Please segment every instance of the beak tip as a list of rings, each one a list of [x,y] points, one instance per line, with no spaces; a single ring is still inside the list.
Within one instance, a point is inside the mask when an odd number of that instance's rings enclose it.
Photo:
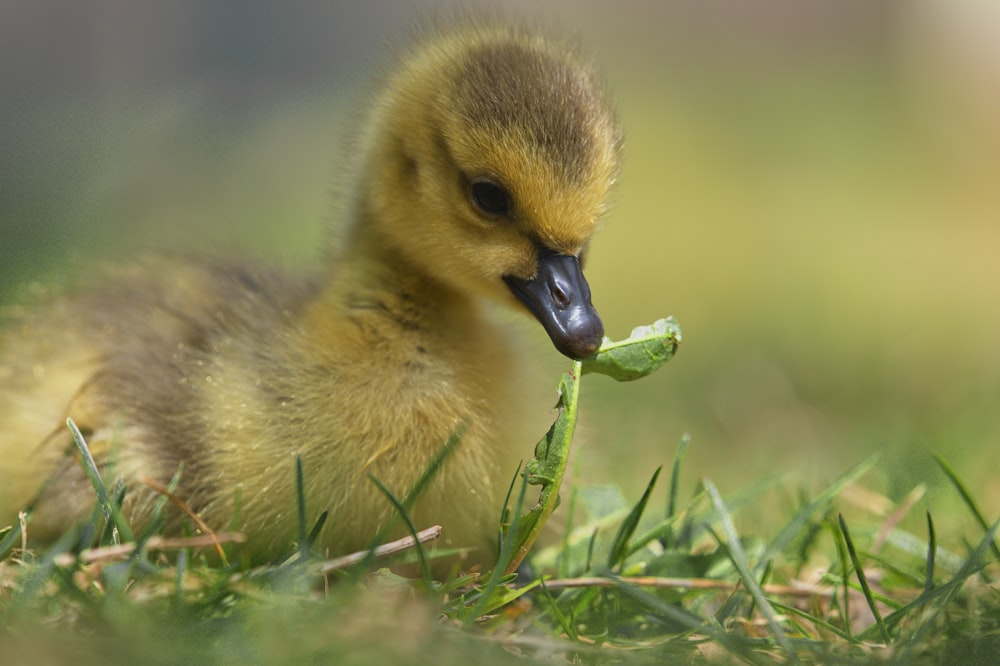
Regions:
[[[599,348],[603,339],[603,326],[596,312],[591,312],[589,317],[583,320],[579,329],[568,333],[560,339],[550,335],[558,350],[566,356],[575,360],[581,360],[593,356]]]

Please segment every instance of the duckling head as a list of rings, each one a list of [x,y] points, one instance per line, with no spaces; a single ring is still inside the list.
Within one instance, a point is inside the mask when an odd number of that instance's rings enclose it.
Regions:
[[[529,310],[541,322],[558,351],[575,359],[593,355],[603,338],[603,325],[593,306],[581,263],[617,174],[622,135],[614,113],[591,66],[572,47],[526,31],[508,27],[472,26],[430,41],[415,50],[391,79],[377,102],[367,169],[367,191],[363,192],[366,223],[399,258],[443,285]]]

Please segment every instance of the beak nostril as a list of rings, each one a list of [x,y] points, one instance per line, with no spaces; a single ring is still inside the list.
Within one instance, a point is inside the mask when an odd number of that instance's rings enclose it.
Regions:
[[[551,293],[554,303],[561,309],[566,309],[570,304],[570,300],[567,294],[557,285],[552,285]]]

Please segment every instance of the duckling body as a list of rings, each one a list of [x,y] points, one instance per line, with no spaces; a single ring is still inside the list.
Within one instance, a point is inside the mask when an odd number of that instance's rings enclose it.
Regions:
[[[92,490],[75,459],[64,421],[71,416],[85,434],[97,460],[130,484],[125,508],[136,523],[146,519],[158,495],[141,482],[146,477],[164,486],[183,464],[178,493],[212,528],[244,531],[254,552],[269,557],[283,552],[297,535],[294,459],[302,457],[309,513],[330,512],[319,544],[334,553],[361,548],[397,513],[367,476],[374,475],[398,497],[405,496],[449,437],[464,426],[464,435],[438,475],[410,511],[416,526],[440,523],[451,546],[478,546],[478,559],[489,561],[504,492],[537,433],[524,432],[525,371],[511,329],[496,322],[491,302],[531,311],[545,327],[557,348],[573,357],[593,353],[603,333],[579,266],[616,173],[621,134],[592,72],[571,49],[531,32],[477,23],[437,35],[412,50],[375,100],[365,135],[352,210],[322,273],[306,279],[195,261],[158,261],[122,272],[109,287],[23,315],[0,342],[0,524],[15,520],[18,509],[34,504],[27,532],[31,538],[53,538],[86,515],[93,505]]]

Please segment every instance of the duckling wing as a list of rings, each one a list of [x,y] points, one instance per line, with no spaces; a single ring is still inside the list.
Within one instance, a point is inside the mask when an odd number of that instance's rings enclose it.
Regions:
[[[99,466],[114,462],[113,477],[124,477],[131,485],[130,495],[141,496],[143,476],[166,484],[181,463],[196,465],[205,418],[195,377],[210,374],[214,348],[225,344],[232,330],[275,319],[278,301],[289,307],[302,287],[269,274],[260,275],[206,262],[178,261],[174,257],[114,270],[106,286],[71,299],[53,299],[32,309],[13,309],[0,348],[0,525],[15,521],[19,510],[36,503],[30,532],[39,536],[56,536],[88,512],[95,499],[89,483],[80,470],[65,422],[71,417],[83,433]]]

